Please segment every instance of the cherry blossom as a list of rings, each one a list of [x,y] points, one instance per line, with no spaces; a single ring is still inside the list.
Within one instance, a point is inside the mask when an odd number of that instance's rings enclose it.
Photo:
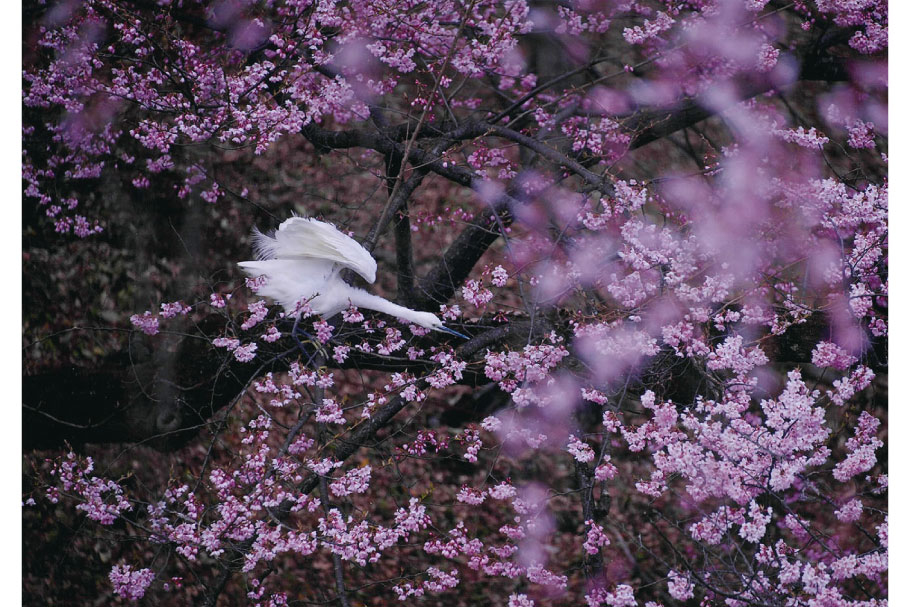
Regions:
[[[30,9],[23,80],[22,178],[26,206],[23,259],[33,298],[47,307],[27,311],[24,331],[32,418],[66,427],[34,439],[74,438],[51,455],[40,443],[28,457],[22,521],[72,535],[66,559],[102,555],[113,569],[91,592],[162,604],[233,600],[244,604],[446,602],[458,593],[511,607],[556,604],[621,607],[691,604],[865,607],[883,605],[888,593],[887,435],[888,239],[887,3],[881,0],[579,2],[314,0],[201,2],[43,2]],[[304,299],[288,314],[259,294],[266,277],[241,279],[234,264],[249,255],[249,230],[269,228],[294,212],[332,222],[377,260],[373,291],[414,310],[436,314],[455,334],[418,327],[356,306],[318,317]],[[65,416],[42,394],[67,385]],[[292,324],[312,338],[292,339]]]

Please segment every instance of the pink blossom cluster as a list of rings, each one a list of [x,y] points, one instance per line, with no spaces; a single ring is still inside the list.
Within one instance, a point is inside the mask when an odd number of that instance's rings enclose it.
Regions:
[[[316,421],[321,423],[344,424],[346,421],[342,413],[340,406],[336,403],[334,399],[323,399],[322,404],[316,409],[315,416]]]
[[[429,567],[426,572],[429,579],[414,585],[407,583],[392,588],[400,600],[403,601],[410,597],[421,597],[428,591],[436,593],[440,593],[455,587],[460,583],[455,569],[451,572],[446,572],[434,567]]]
[[[462,295],[464,299],[478,308],[483,308],[493,299],[493,293],[487,288],[483,287],[479,281],[471,279],[466,282],[462,289]]]
[[[371,474],[371,469],[369,465],[364,467],[353,469],[343,476],[333,481],[329,486],[332,494],[338,497],[346,496],[357,493],[363,493],[367,491],[369,487]]]
[[[133,571],[131,565],[115,565],[108,576],[114,588],[114,592],[125,599],[135,601],[141,599],[149,586],[155,580],[155,574],[151,570],[146,568],[139,570]]]
[[[588,607],[637,607],[638,603],[634,596],[634,590],[631,586],[624,584],[618,584],[613,591],[608,591],[604,588],[597,588],[585,596]]]
[[[569,439],[568,450],[577,461],[584,463],[592,462],[595,458],[595,453],[591,447],[573,435],[570,435]]]
[[[572,142],[572,149],[576,152],[586,152],[601,159],[603,163],[608,164],[616,161],[624,154],[631,139],[628,133],[623,132],[619,124],[609,119],[605,118],[594,121],[581,117],[576,117],[564,122],[561,128],[563,132]]]
[[[858,418],[855,435],[848,440],[846,446],[848,453],[847,457],[836,465],[833,472],[834,478],[842,482],[846,481],[852,477],[868,471],[878,461],[874,452],[885,444],[875,434],[881,422],[864,410]]]
[[[159,324],[158,317],[147,310],[143,315],[134,314],[129,318],[132,325],[138,328],[147,335],[156,335],[159,331]]]
[[[289,501],[292,512],[315,512],[321,503],[319,499],[296,493],[289,487],[301,481],[302,462],[280,456],[269,458],[267,441],[272,425],[268,418],[260,416],[246,426],[244,464],[236,470],[216,468],[208,476],[219,501],[217,507],[205,521],[201,518],[204,512],[200,498],[185,485],[168,490],[162,500],[148,506],[150,528],[158,535],[176,544],[178,552],[191,561],[197,559],[201,549],[213,556],[223,553],[226,541],[252,540],[252,547],[245,557],[244,571],[251,571],[257,564],[287,552],[309,555],[321,548],[358,563],[376,562],[384,550],[426,527],[429,521],[424,507],[415,499],[395,512],[393,525],[388,527],[357,523],[334,508],[314,522],[311,532],[270,526],[264,511]],[[368,491],[372,468],[366,466],[352,469],[331,481],[328,488],[335,497],[346,497]],[[342,464],[323,461],[308,464],[319,474],[327,474]],[[302,435],[291,452],[298,456],[313,447],[314,441]]]
[[[808,148],[817,148],[822,146],[829,142],[829,138],[816,131],[816,127],[812,127],[807,131],[801,126],[796,129],[777,130],[773,133],[784,141]]]
[[[627,42],[631,44],[643,44],[649,40],[670,29],[676,21],[667,13],[659,12],[653,20],[645,20],[642,25],[623,29],[623,35]]]
[[[820,367],[831,367],[840,371],[844,371],[856,362],[856,357],[851,355],[843,348],[831,342],[825,341],[818,343],[812,353],[812,363]]]
[[[674,599],[682,601],[692,598],[694,596],[693,585],[687,576],[682,575],[675,571],[671,570],[668,575],[668,590],[670,594]]]
[[[241,324],[241,329],[248,330],[262,322],[268,313],[268,308],[265,300],[258,300],[248,305],[248,309],[251,315]]]
[[[94,468],[94,462],[90,456],[81,462],[72,451],[53,464],[50,474],[57,477],[64,492],[79,502],[75,509],[85,512],[89,518],[103,525],[113,525],[122,513],[133,509],[121,486],[114,481],[90,475]],[[60,495],[59,488],[55,485],[47,488],[47,497],[54,502],[58,501]]]
[[[610,541],[604,531],[603,527],[599,525],[592,520],[586,520],[585,525],[589,527],[583,547],[590,554],[597,554],[601,547],[610,545]]]
[[[521,383],[529,382],[534,383],[544,380],[549,374],[570,352],[558,342],[562,340],[553,334],[550,344],[544,344],[537,346],[527,346],[520,352],[513,351],[507,352],[488,352],[485,358],[484,374],[490,379],[498,382],[501,388],[509,393],[515,391]]]
[[[401,444],[398,450],[409,455],[416,456],[422,456],[428,453],[428,447],[431,447],[435,453],[448,449],[449,443],[448,437],[439,432],[421,429],[418,432],[413,442]]]

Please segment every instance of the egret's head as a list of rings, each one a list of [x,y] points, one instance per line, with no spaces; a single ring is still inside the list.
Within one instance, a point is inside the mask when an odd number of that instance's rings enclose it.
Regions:
[[[433,314],[428,312],[415,312],[412,321],[425,328],[455,335],[464,339],[469,339],[471,338],[453,330],[445,326],[441,320]]]
[[[414,312],[412,320],[414,323],[422,327],[433,330],[438,330],[444,326],[442,321],[435,315],[429,312]]]

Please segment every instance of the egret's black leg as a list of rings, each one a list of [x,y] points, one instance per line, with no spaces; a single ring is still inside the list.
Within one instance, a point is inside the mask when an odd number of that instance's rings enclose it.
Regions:
[[[300,320],[300,316],[298,315],[295,320],[292,330],[291,335],[297,344],[302,353],[306,354],[307,353],[302,343],[297,336],[299,325]]]
[[[313,336],[299,328],[300,316],[298,316],[295,320],[291,333],[300,350],[308,358],[304,366],[307,368],[319,352],[320,348],[316,345],[316,341]],[[311,355],[297,336],[298,332],[304,335],[314,347],[314,351]]]

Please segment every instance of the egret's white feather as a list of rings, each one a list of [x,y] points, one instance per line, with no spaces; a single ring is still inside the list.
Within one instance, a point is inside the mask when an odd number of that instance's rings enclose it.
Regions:
[[[273,299],[289,313],[293,313],[300,300],[312,298],[310,304],[313,311],[319,314],[333,314],[345,308],[334,309],[334,306],[319,305],[326,303],[325,296],[331,293],[338,269],[334,262],[321,259],[269,259],[265,260],[239,262],[239,267],[251,277],[266,276],[267,280],[264,286],[259,288],[258,294]]]
[[[357,242],[341,232],[333,225],[310,218],[292,217],[282,223],[274,234],[263,234],[255,229],[253,235],[254,251],[259,260],[278,259],[303,259],[307,258],[328,260],[355,271],[371,284],[375,281],[377,266],[371,255]]]

